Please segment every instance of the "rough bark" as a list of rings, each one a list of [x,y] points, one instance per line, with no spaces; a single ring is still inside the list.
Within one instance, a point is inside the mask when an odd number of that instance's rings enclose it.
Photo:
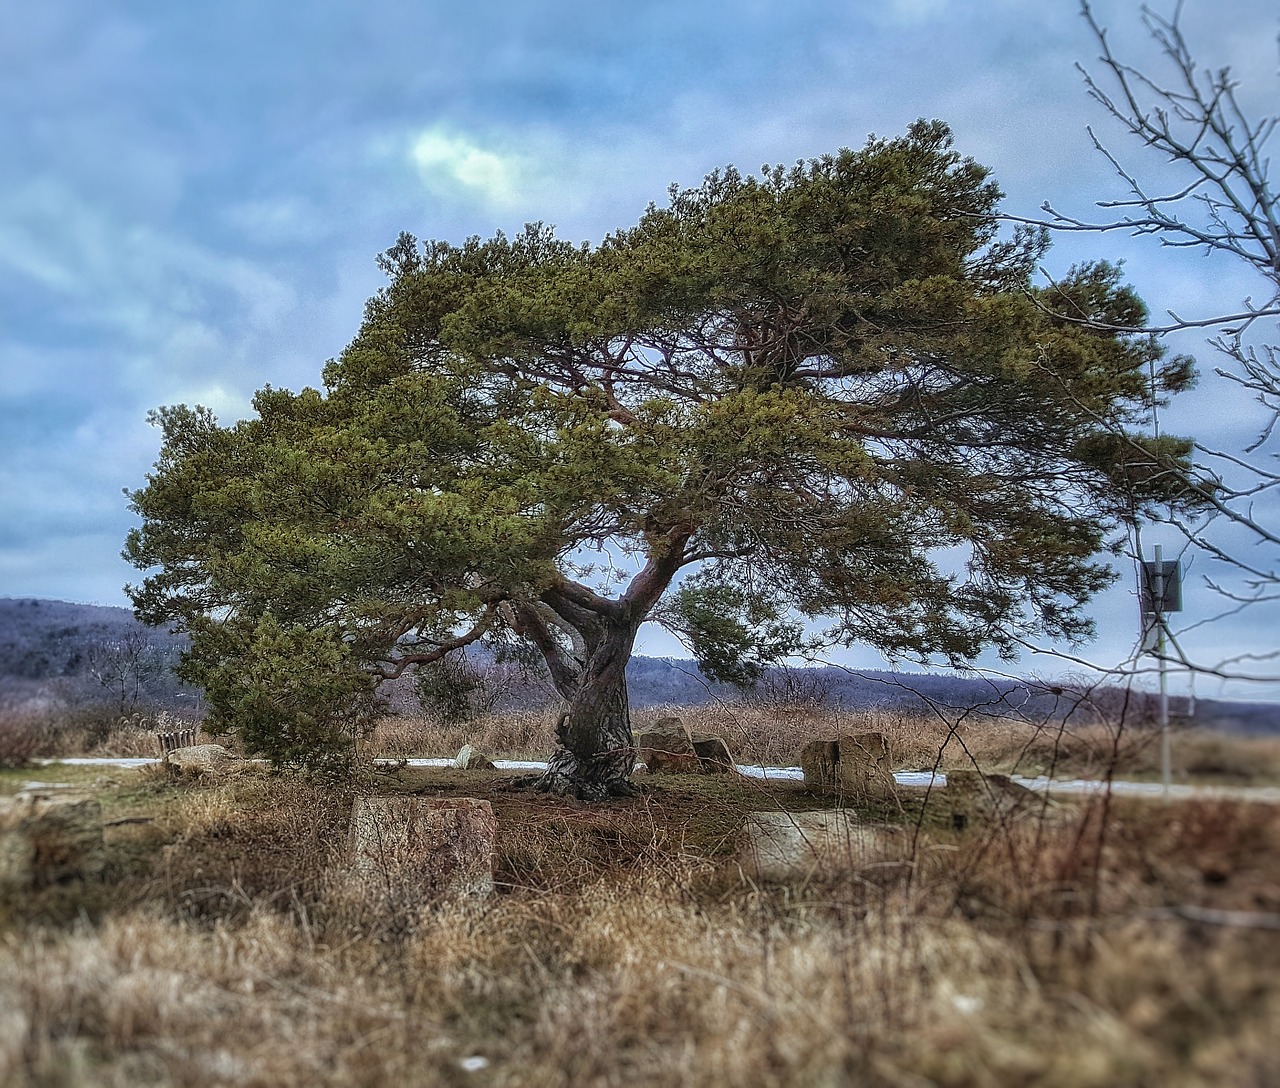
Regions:
[[[630,781],[635,759],[625,672],[635,633],[628,624],[616,624],[609,627],[582,670],[556,725],[557,746],[551,757],[548,769],[537,782],[538,790],[595,801],[634,794]]]
[[[679,528],[653,544],[649,560],[620,599],[609,599],[564,578],[545,590],[538,603],[513,604],[510,610],[517,632],[531,639],[543,654],[555,686],[565,703],[556,729],[557,743],[546,772],[535,782],[538,790],[595,801],[636,793],[630,782],[635,760],[625,672],[639,628],[686,559],[684,551],[690,532]],[[555,638],[553,627],[572,631],[574,646],[570,653]]]

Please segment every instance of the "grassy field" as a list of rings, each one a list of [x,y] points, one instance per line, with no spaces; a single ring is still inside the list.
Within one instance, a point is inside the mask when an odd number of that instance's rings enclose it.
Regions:
[[[105,807],[108,878],[11,897],[0,908],[0,1083],[25,1088],[89,1085],[774,1085],[963,1086],[1268,1085],[1280,1082],[1280,813],[1275,806],[1217,801],[1169,804],[1101,799],[1006,825],[956,832],[941,811],[912,797],[865,812],[867,819],[900,824],[914,845],[910,861],[825,879],[756,883],[737,864],[737,830],[747,811],[825,807],[797,784],[654,775],[637,798],[593,807],[510,789],[510,777],[491,772],[403,771],[340,787],[254,771],[220,782],[176,782],[156,772],[28,769],[0,773],[0,791],[32,778],[90,783]],[[392,905],[351,895],[342,879],[347,818],[359,791],[488,798],[498,817],[497,893],[482,902]],[[1046,760],[1074,773],[1114,764],[1133,774],[1151,766],[1150,740],[1092,727],[1036,738],[1019,725],[879,717],[836,723],[815,713],[783,722],[757,710],[689,711],[694,726],[722,730],[744,761],[792,764],[800,742],[839,726],[890,732],[901,767],[982,765],[1031,772]],[[370,743],[377,753],[443,755],[472,740],[503,756],[544,753],[549,721],[528,715],[447,730],[423,721],[386,723]],[[1203,776],[1260,781],[1276,771],[1274,748],[1226,746],[1200,755]]]

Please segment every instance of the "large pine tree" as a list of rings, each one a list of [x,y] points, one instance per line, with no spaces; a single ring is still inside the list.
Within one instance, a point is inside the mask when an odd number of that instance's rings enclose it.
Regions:
[[[480,640],[524,640],[540,653],[564,705],[545,787],[593,799],[627,791],[633,758],[624,670],[641,623],[657,620],[680,632],[713,675],[747,681],[764,662],[786,655],[821,620],[828,640],[957,663],[993,646],[1009,654],[1031,633],[1072,640],[1090,633],[1080,606],[1110,579],[1095,558],[1110,532],[1165,495],[1161,469],[1185,457],[1187,444],[1140,433],[1151,399],[1190,382],[1188,360],[1164,361],[1153,339],[1099,330],[1143,325],[1143,305],[1105,263],[1078,268],[1047,292],[1030,284],[1046,241],[1035,230],[1000,239],[993,217],[1000,195],[984,169],[954,152],[946,125],[920,122],[905,136],[750,177],[719,171],[594,247],[567,245],[541,226],[459,246],[404,237],[381,260],[391,282],[370,301],[358,336],[325,373],[325,391],[260,391],[254,418],[223,428],[203,409],[160,409],[164,443],[154,474],[131,498],[142,519],[125,552],[149,577],[131,593],[147,623],[175,622],[193,637],[184,674],[205,687],[213,721],[279,761],[310,762],[343,750],[376,682]]]

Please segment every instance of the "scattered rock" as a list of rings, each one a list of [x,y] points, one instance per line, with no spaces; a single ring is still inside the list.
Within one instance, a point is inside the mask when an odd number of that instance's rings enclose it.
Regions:
[[[840,782],[845,789],[866,797],[890,798],[896,795],[896,786],[888,738],[883,733],[863,733],[839,738]]]
[[[691,736],[684,722],[676,717],[665,717],[656,722],[653,727],[636,735],[637,760],[645,764],[650,773],[701,773],[701,764],[694,749]]]
[[[352,873],[370,895],[390,897],[397,904],[418,904],[437,898],[483,897],[492,893],[497,823],[489,801],[474,799],[438,799],[402,796],[357,798],[353,809],[349,839]]]
[[[855,813],[844,809],[809,812],[756,812],[748,816],[740,832],[738,858],[744,873],[752,878],[774,880],[826,876],[909,862],[912,838],[900,828],[862,822]]]
[[[637,758],[652,773],[675,773],[696,774],[727,773],[734,770],[733,758],[724,739],[711,734],[691,734],[684,722],[676,717],[661,718],[651,729],[639,733],[636,738]]]
[[[93,797],[68,795],[63,791],[30,790],[0,801],[0,888],[11,891],[37,889],[69,880],[100,876],[104,864],[102,811],[100,803]]]
[[[454,766],[459,769],[472,770],[495,770],[495,764],[483,752],[466,743],[460,750],[454,760]]]
[[[166,763],[172,772],[189,777],[224,774],[239,769],[243,761],[223,745],[215,744],[204,744],[175,749],[167,753]]]
[[[807,744],[801,752],[801,763],[807,789],[819,793],[841,793],[864,799],[885,799],[897,796],[890,747],[886,735],[879,733],[863,733],[839,737],[833,740],[819,740]]]
[[[651,774],[701,774],[703,769],[701,762],[695,753],[672,753],[659,749],[646,748],[638,750],[638,760],[645,764]]]
[[[697,756],[704,774],[736,773],[735,762],[726,742],[721,737],[711,734],[693,734],[691,739],[694,751]]]

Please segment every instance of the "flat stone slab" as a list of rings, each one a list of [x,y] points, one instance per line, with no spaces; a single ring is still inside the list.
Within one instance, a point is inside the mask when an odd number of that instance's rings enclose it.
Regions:
[[[750,813],[740,830],[738,858],[744,874],[757,879],[779,880],[853,872],[907,861],[910,853],[910,838],[902,829],[885,825],[866,823],[848,809],[792,813],[771,811]]]
[[[425,902],[439,898],[478,898],[492,894],[497,823],[489,801],[474,799],[443,799],[412,797],[361,797],[353,805],[349,842],[351,872],[369,894],[390,897],[401,903]]]

